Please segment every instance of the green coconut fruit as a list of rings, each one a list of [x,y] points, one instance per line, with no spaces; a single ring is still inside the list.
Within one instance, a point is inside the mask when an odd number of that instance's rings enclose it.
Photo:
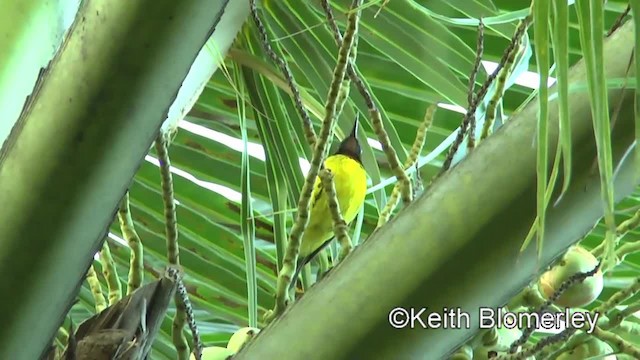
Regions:
[[[236,331],[232,336],[227,344],[227,348],[235,352],[239,352],[242,347],[245,344],[255,336],[260,330],[256,328],[252,327],[245,327]]]
[[[501,350],[499,351],[495,349],[495,346],[487,346],[483,345],[478,347],[473,350],[473,360],[495,360],[496,357],[500,355],[504,355],[508,353],[508,349]],[[531,356],[524,360],[535,360],[535,357]]]
[[[496,356],[504,355],[508,353],[508,349],[496,350],[496,346],[490,346],[483,345],[476,347],[473,351],[473,360],[495,360]],[[535,357],[531,356],[526,358],[525,360],[535,360]]]
[[[512,343],[519,339],[522,334],[521,330],[515,328],[509,329],[511,328],[501,327],[503,328],[491,329],[491,335],[488,335],[483,338],[484,342],[489,339],[490,343],[481,344],[473,349],[473,360],[489,360],[494,358],[495,356],[507,353]],[[530,357],[525,360],[535,359]]]
[[[538,285],[541,292],[546,299],[551,298],[556,291],[567,280],[577,273],[592,271],[599,262],[590,252],[579,246],[574,246],[568,250],[559,263],[555,265],[548,271],[541,276]],[[591,303],[599,296],[603,288],[603,275],[599,268],[597,273],[581,282],[577,282],[570,286],[554,303],[559,306],[566,307],[582,307]]]
[[[235,352],[229,349],[224,347],[213,346],[211,347],[207,347],[202,349],[202,353],[201,360],[226,360],[231,358],[235,353]],[[195,354],[191,353],[190,360],[196,360]]]
[[[610,345],[598,339],[591,337],[590,339],[560,354],[555,360],[580,360],[592,358],[599,359],[606,355],[615,353]],[[615,355],[611,358],[615,359]]]
[[[473,360],[473,349],[469,346],[467,345],[463,345],[451,356],[449,360]]]

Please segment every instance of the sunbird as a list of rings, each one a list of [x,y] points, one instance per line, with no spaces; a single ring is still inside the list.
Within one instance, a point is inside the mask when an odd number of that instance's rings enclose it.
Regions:
[[[361,160],[361,148],[357,136],[357,132],[359,124],[358,118],[356,117],[352,131],[340,144],[336,152],[325,159],[324,167],[331,171],[336,192],[336,196],[343,219],[348,225],[353,221],[364,202],[367,184],[367,174]],[[328,205],[328,199],[326,195],[320,178],[316,177],[315,183],[311,197],[309,221],[302,237],[296,269],[291,286],[294,287],[301,269],[329,244],[334,236],[333,221]]]

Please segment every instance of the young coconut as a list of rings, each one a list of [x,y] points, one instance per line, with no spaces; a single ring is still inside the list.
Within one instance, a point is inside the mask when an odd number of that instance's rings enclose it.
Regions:
[[[543,296],[547,299],[551,298],[564,282],[576,274],[590,271],[594,269],[599,262],[590,252],[580,246],[575,246],[570,248],[559,263],[554,266],[548,271],[541,276],[538,285]],[[582,307],[589,304],[599,296],[603,289],[603,275],[600,269],[594,275],[585,279],[581,282],[577,282],[570,286],[553,304],[564,307]]]
[[[598,339],[592,337],[584,342],[560,354],[555,360],[571,360],[596,359],[605,359],[609,360],[611,359],[615,360],[616,356],[613,355],[605,357],[607,355],[615,353],[610,345]]]
[[[201,360],[226,360],[231,358],[236,352],[224,347],[213,346],[207,347],[202,349],[202,353]],[[196,360],[195,354],[191,353],[190,360]]]
[[[245,327],[236,331],[232,336],[227,344],[227,348],[235,352],[239,352],[242,347],[257,334],[260,330],[256,328],[250,327]]]
[[[505,354],[509,351],[511,344],[520,338],[523,332],[517,328],[512,328],[502,327],[500,328],[493,328],[483,336],[481,344],[473,349],[473,360],[490,360],[498,355]],[[533,357],[529,357],[525,360],[531,360],[536,359]]]
[[[473,360],[473,348],[467,344],[463,345],[453,354],[449,360]]]

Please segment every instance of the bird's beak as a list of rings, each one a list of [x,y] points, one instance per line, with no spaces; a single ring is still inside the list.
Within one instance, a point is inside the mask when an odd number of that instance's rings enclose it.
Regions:
[[[353,128],[350,134],[350,137],[357,138],[357,134],[359,123],[359,113],[356,113],[356,115]]]

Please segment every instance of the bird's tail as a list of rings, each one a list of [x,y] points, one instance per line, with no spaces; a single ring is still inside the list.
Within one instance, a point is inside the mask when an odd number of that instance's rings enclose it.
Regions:
[[[293,290],[295,287],[297,283],[299,275],[300,275],[301,271],[308,261],[308,257],[298,258],[296,265],[296,269],[291,281],[289,288],[289,291]]]
[[[296,265],[296,269],[290,285],[289,290],[290,292],[294,288],[298,278],[304,266],[308,263],[320,252],[330,243],[333,237],[326,241],[319,247],[310,254],[304,257],[300,257],[297,261]]]

